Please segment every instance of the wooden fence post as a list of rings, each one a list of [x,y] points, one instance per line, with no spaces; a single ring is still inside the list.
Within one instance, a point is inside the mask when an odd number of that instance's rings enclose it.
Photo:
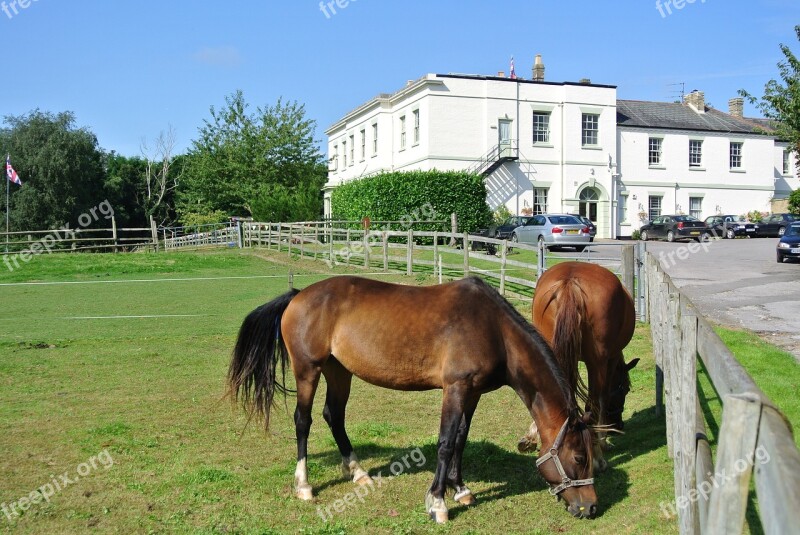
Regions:
[[[500,294],[504,296],[505,294],[506,279],[507,257],[507,241],[504,241],[501,247],[501,256],[500,279]]]
[[[383,266],[384,272],[389,272],[388,259],[388,234],[385,230],[382,233],[382,238],[383,260]]]
[[[288,257],[291,258],[292,252],[293,231],[293,227],[291,223],[289,223],[288,226],[289,230],[288,239]]]
[[[709,533],[741,533],[745,517],[750,478],[753,467],[750,461],[754,458],[762,407],[760,397],[754,394],[728,395],[723,400],[722,424],[720,428],[714,486],[711,492],[707,523],[705,531]]]
[[[458,231],[457,219],[457,215],[455,212],[451,214],[451,238],[449,244],[450,247],[456,247],[457,245],[455,236]]]
[[[635,297],[636,293],[634,284],[635,264],[635,253],[633,245],[624,245],[622,248],[621,260],[622,258],[621,271],[621,277],[623,285],[630,293],[631,297]]]
[[[680,384],[679,405],[680,426],[676,433],[680,439],[676,448],[675,466],[676,470],[676,482],[680,481],[680,488],[675,497],[684,496],[688,501],[688,507],[681,509],[679,519],[681,533],[699,534],[700,529],[699,522],[695,472],[696,452],[697,366],[697,317],[685,297],[681,296],[680,338],[681,336],[679,379]]]
[[[407,236],[407,262],[406,275],[410,276],[413,272],[413,230],[409,228]]]
[[[334,255],[334,230],[332,224],[329,229],[328,252],[328,257],[332,267],[334,266],[336,261]]]
[[[347,254],[345,255],[346,259],[346,264],[349,268],[350,264],[350,260],[351,252],[350,248],[351,244],[351,229],[347,227],[346,234],[346,242]]]
[[[434,261],[434,275],[436,275],[436,268],[438,260],[439,254],[439,245],[438,243],[439,239],[438,235],[438,231],[434,231],[433,257]]]
[[[111,220],[112,226],[113,252],[116,253],[118,252],[118,234],[116,222],[115,218],[112,214]],[[166,244],[166,238],[165,240],[165,246]]]
[[[466,231],[463,234],[463,242],[464,264],[464,278],[468,278],[470,273],[469,264],[469,235]]]
[[[150,218],[151,232],[153,243],[154,251],[157,252],[159,251],[158,236],[156,225],[154,219],[151,214]]]
[[[369,269],[370,263],[370,248],[369,235],[369,231],[365,230],[364,235],[363,244],[364,242],[364,267]]]

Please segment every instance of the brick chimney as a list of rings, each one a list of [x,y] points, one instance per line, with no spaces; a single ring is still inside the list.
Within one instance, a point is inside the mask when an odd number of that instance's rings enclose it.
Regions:
[[[730,99],[728,103],[729,107],[729,114],[736,117],[742,118],[744,111],[744,98],[740,97]]]
[[[540,82],[545,80],[545,66],[542,61],[542,57],[540,53],[535,56],[535,63],[533,67],[533,80],[536,81],[540,81]]]
[[[684,98],[684,103],[690,106],[699,113],[705,113],[705,103],[704,92],[696,90],[694,90],[688,94]]]
[[[498,71],[497,76],[497,77],[502,78],[506,77],[505,76],[505,72],[503,71]]]

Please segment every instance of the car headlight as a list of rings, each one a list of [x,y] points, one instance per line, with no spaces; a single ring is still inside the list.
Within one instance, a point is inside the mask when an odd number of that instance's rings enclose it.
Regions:
[[[778,244],[778,248],[791,248],[790,244],[789,244],[785,242],[781,242]]]

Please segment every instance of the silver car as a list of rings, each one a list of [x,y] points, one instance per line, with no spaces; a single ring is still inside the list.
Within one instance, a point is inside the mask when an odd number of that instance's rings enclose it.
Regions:
[[[574,247],[578,252],[583,251],[586,245],[572,245],[578,243],[589,244],[591,239],[589,227],[576,217],[568,214],[540,214],[529,219],[526,224],[515,229],[511,237],[512,242],[528,244],[536,244],[541,241],[547,246],[548,250],[562,245],[559,244],[570,244],[565,246]]]

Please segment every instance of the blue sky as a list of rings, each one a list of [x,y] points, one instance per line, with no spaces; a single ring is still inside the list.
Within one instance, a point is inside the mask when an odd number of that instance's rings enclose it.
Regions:
[[[800,52],[792,27],[800,22],[800,1],[784,0],[685,0],[680,10],[681,0],[661,0],[661,11],[654,0],[469,1],[377,0],[343,0],[322,12],[319,0],[227,0],[28,0],[29,6],[10,8],[11,0],[4,0],[10,16],[0,9],[0,37],[4,45],[4,82],[0,88],[1,115],[20,115],[36,108],[53,112],[74,111],[78,124],[95,131],[103,148],[135,156],[142,138],[152,139],[171,124],[175,128],[180,151],[190,146],[212,105],[220,106],[227,95],[241,88],[252,107],[273,103],[280,97],[305,103],[308,115],[317,121],[317,139],[324,140],[324,130],[345,113],[381,92],[391,92],[428,72],[491,74],[508,70],[510,55],[515,57],[517,74],[528,78],[535,54],[543,54],[548,81],[575,81],[585,77],[597,83],[617,85],[619,98],[664,101],[673,100],[676,83],[685,82],[686,90],[703,89],[709,104],[727,111],[727,102],[741,87],[760,95],[765,82],[776,76],[781,42]]]

